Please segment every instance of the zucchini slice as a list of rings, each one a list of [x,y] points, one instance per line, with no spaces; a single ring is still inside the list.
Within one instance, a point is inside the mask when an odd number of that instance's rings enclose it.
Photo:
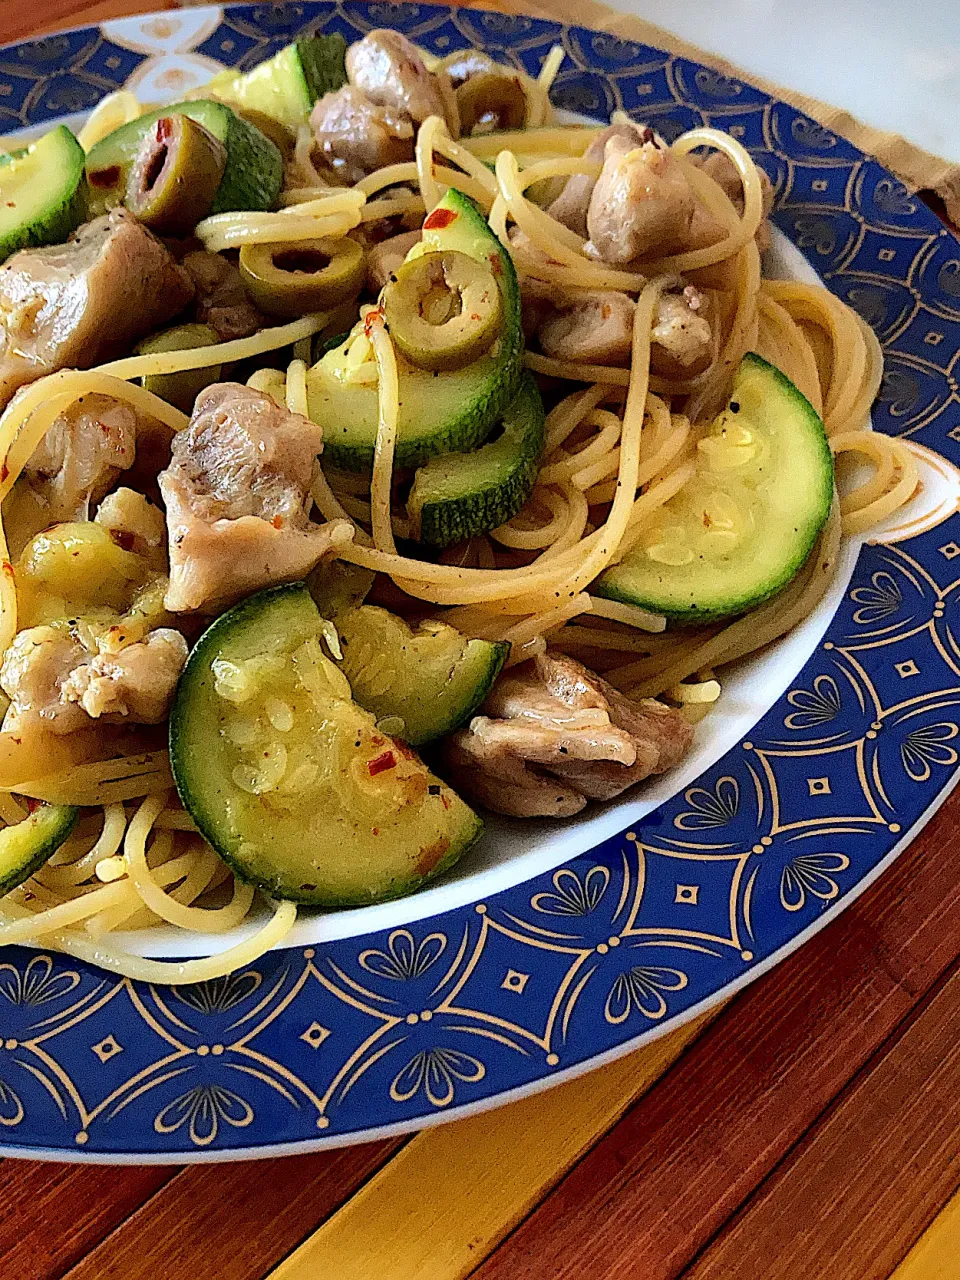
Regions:
[[[425,622],[415,633],[404,620],[377,606],[363,605],[335,617],[342,654],[340,666],[349,681],[355,700],[382,723],[397,716],[403,723],[394,732],[415,747],[451,732],[467,721],[486,696],[509,654],[510,644],[469,638],[442,622]]]
[[[303,37],[282,48],[277,54],[245,73],[239,74],[231,69],[219,74],[206,86],[214,96],[241,110],[257,111],[277,121],[293,133],[306,122],[314,103],[325,94],[340,88],[346,81],[345,60],[346,42],[341,34]]]
[[[336,906],[366,904],[406,894],[452,865],[481,833],[482,822],[454,792],[433,776],[410,750],[379,731],[373,716],[352,701],[348,680],[320,647],[326,625],[305,586],[298,584],[263,590],[222,615],[200,638],[180,679],[170,718],[170,761],[180,797],[202,833],[239,876],[278,897],[313,905]]]
[[[73,806],[44,804],[36,808],[21,821],[0,829],[0,895],[6,894],[25,881],[51,857],[69,836],[77,820],[79,809]]]
[[[418,471],[406,505],[415,537],[421,542],[441,548],[495,528],[507,522],[520,510],[535,484],[544,445],[544,407],[534,380],[525,374],[516,397],[502,417],[502,435],[473,452],[449,454],[431,459]]]
[[[483,442],[516,393],[522,369],[523,346],[519,290],[512,260],[471,200],[451,188],[425,221],[421,241],[408,252],[406,262],[427,252],[459,251],[493,266],[502,296],[502,330],[488,351],[462,369],[440,372],[417,368],[397,352],[400,390],[400,412],[395,457],[397,468],[412,468],[439,454],[475,448]],[[348,343],[325,354],[307,374],[310,417],[324,428],[325,458],[336,468],[364,473],[371,471],[378,420],[377,381],[354,381],[353,348],[364,332],[362,320],[352,331]]]
[[[783,588],[801,569],[829,515],[834,493],[833,459],[822,422],[813,407],[783,373],[754,353],[747,353],[737,371],[730,400],[697,445],[697,472],[644,530],[640,540],[618,565],[606,571],[594,588],[598,595],[638,605],[680,621],[700,622],[739,614],[756,606]]]
[[[283,162],[279,149],[264,134],[221,102],[200,99],[154,109],[114,130],[92,147],[86,158],[86,171],[90,194],[91,216],[123,203],[128,172],[146,132],[162,116],[184,114],[198,122],[223,143],[227,152],[226,166],[211,208],[212,214],[235,210],[267,210],[275,203],[280,191],[283,174]]]
[[[21,248],[63,242],[84,219],[86,206],[85,157],[82,147],[68,128],[60,125],[28,147],[0,156],[0,262]]]

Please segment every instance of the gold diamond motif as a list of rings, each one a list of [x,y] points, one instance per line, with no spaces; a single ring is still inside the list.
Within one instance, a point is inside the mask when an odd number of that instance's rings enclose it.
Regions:
[[[915,662],[911,659],[895,664],[895,668],[899,676],[904,679],[914,676],[919,675],[920,671]]]
[[[529,974],[510,969],[507,973],[501,984],[501,988],[518,994],[522,994],[529,979]]]
[[[830,777],[820,777],[818,778],[808,778],[808,792],[811,797],[818,796],[825,796],[831,794]]]
[[[937,549],[946,559],[951,560],[960,554],[960,546],[955,542],[950,542]]]
[[[98,1058],[102,1065],[114,1057],[123,1052],[123,1046],[118,1043],[112,1034],[101,1041],[91,1046],[92,1050]]]
[[[696,905],[698,904],[699,885],[693,885],[677,884],[675,892],[675,903],[679,904]]]
[[[313,1021],[307,1029],[299,1038],[306,1043],[312,1048],[316,1050],[331,1034],[330,1030],[326,1028],[316,1021]]]

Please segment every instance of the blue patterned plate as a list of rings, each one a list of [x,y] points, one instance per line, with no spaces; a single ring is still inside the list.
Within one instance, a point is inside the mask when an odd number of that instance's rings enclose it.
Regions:
[[[577,826],[522,834],[502,826],[460,875],[405,902],[307,920],[289,947],[228,978],[176,990],[132,983],[58,956],[11,947],[0,962],[0,1140],[5,1154],[96,1160],[173,1161],[268,1155],[371,1139],[494,1105],[599,1064],[675,1027],[760,974],[830,920],[880,873],[950,791],[960,762],[960,427],[960,245],[934,216],[874,161],[786,104],[683,58],[582,28],[489,12],[345,1],[191,9],[106,23],[0,49],[0,130],[40,129],[61,118],[75,125],[106,92],[127,84],[146,101],[169,100],[202,84],[224,64],[250,67],[302,32],[341,31],[350,42],[377,25],[396,27],[438,54],[473,45],[536,74],[553,43],[567,51],[552,97],[560,108],[602,118],[621,108],[671,137],[693,126],[712,124],[743,140],[777,185],[782,264],[802,275],[801,255],[873,326],[885,346],[887,374],[875,417],[877,429],[911,439],[924,473],[923,493],[878,540],[849,550],[836,589],[819,614],[741,677],[686,770]]]

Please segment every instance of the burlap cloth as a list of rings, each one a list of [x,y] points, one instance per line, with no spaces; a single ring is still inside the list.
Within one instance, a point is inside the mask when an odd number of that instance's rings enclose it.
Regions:
[[[932,191],[940,198],[954,227],[960,227],[960,164],[949,162],[926,151],[896,134],[872,128],[845,111],[745,72],[734,64],[686,42],[664,29],[633,15],[623,14],[596,0],[551,0],[545,5],[529,0],[482,0],[472,7],[492,8],[511,13],[525,13],[545,19],[605,30],[623,38],[654,46],[687,57],[735,78],[752,84],[772,95],[793,105],[877,160],[896,175],[912,191]]]

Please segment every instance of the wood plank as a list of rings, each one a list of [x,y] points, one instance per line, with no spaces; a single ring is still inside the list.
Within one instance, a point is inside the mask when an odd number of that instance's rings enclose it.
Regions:
[[[766,1280],[796,1280],[800,1277],[829,1276],[831,1280],[886,1280],[933,1217],[956,1189],[960,1159],[960,962],[950,976],[888,1047],[874,1060],[756,1196],[735,1224],[684,1275],[690,1280],[718,1280],[722,1277],[761,1276]],[[960,1272],[960,1257],[954,1254],[953,1278]]]
[[[956,1280],[960,1255],[960,1194],[955,1194],[893,1274],[889,1280]]]
[[[476,1274],[483,1280],[511,1280],[519,1274],[538,1280],[610,1280],[636,1276],[637,1259],[643,1259],[643,1280],[674,1280],[769,1173],[956,958],[960,940],[960,836],[954,804],[943,810],[883,878],[838,920],[730,1006],[682,1060],[575,1169]]]
[[[631,1102],[651,1085],[701,1032],[709,1019],[700,1019],[649,1046],[590,1075],[502,1108],[421,1133],[271,1275],[273,1280],[311,1280],[328,1276],[346,1280],[454,1280],[469,1274],[476,1265],[594,1141],[612,1126]]]
[[[193,1280],[210,1273],[218,1280],[258,1280],[358,1188],[400,1145],[400,1139],[331,1151],[316,1155],[263,1161],[194,1166],[183,1170],[68,1273],[63,1280]],[[88,1171],[91,1181],[99,1175]]]
[[[0,1275],[7,1280],[54,1280],[103,1240],[122,1221],[178,1173],[176,1167],[104,1168],[95,1170],[87,1167],[6,1159],[0,1166]]]

